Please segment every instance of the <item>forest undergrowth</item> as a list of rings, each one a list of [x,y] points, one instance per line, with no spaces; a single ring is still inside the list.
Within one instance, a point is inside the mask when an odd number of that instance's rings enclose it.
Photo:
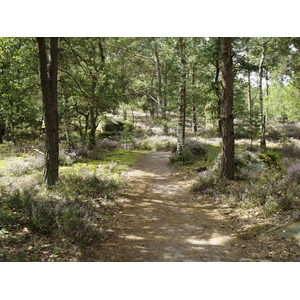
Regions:
[[[235,180],[230,182],[221,182],[218,175],[218,156],[221,150],[221,140],[216,132],[201,128],[196,134],[187,130],[184,154],[181,158],[175,158],[176,144],[176,128],[169,128],[169,136],[163,135],[162,128],[156,121],[148,118],[135,118],[134,129],[130,134],[130,138],[124,134],[98,138],[95,149],[89,149],[84,139],[77,139],[75,150],[68,152],[65,143],[60,143],[60,163],[59,184],[51,189],[47,189],[43,182],[44,148],[43,143],[26,141],[26,151],[23,144],[14,145],[9,141],[0,146],[0,197],[0,261],[87,261],[93,253],[95,246],[108,238],[105,229],[115,218],[116,213],[123,208],[114,200],[126,187],[125,170],[145,151],[170,151],[175,154],[171,161],[177,169],[177,174],[184,179],[193,181],[192,192],[202,196],[213,203],[225,203],[244,209],[255,209],[266,221],[267,225],[264,230],[268,229],[276,222],[284,219],[298,222],[300,217],[300,155],[299,124],[269,126],[268,131],[269,135],[266,149],[261,150],[256,139],[251,143],[248,138],[236,139],[236,167]]]

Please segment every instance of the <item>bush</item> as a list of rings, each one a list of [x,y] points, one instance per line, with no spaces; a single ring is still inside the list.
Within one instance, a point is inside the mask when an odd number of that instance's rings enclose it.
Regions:
[[[184,149],[183,154],[180,156],[177,155],[177,154],[173,157],[170,158],[170,161],[173,163],[177,163],[179,162],[183,164],[192,164],[194,156],[190,149],[186,148],[188,149]]]
[[[71,152],[66,152],[65,150],[61,149],[59,152],[59,165],[64,166],[71,166],[76,160],[76,156],[77,156],[75,151]]]
[[[102,228],[96,224],[96,216],[92,209],[88,203],[82,203],[79,199],[71,200],[66,198],[60,199],[55,198],[54,196],[48,195],[42,199],[39,195],[33,195],[26,192],[22,193],[16,192],[12,196],[7,198],[8,206],[10,210],[1,211],[0,220],[3,222],[11,221],[13,217],[12,210],[17,210],[19,217],[22,216],[22,221],[31,231],[46,234],[53,232],[64,237],[70,238],[74,241],[82,245],[87,245],[101,237],[102,232]]]
[[[246,150],[242,151],[236,151],[235,154],[235,170],[237,171],[246,170],[249,172],[257,172],[262,171],[265,167],[262,161],[258,158],[256,154]],[[215,160],[214,166],[213,167],[213,171],[215,171],[219,172],[221,168],[221,163],[222,153],[223,152],[219,153]]]
[[[184,144],[185,149],[189,149],[194,155],[201,156],[206,154],[207,153],[207,149],[205,145],[205,144],[202,143],[196,140],[192,139],[187,139],[185,142],[185,146]]]
[[[191,190],[194,192],[201,192],[206,190],[215,188],[217,181],[216,173],[211,170],[213,169],[209,169],[203,172],[200,172],[198,178],[197,178],[195,183],[192,185]]]
[[[136,141],[135,146],[134,144],[135,149],[147,150],[158,151],[170,151],[174,149],[176,150],[177,140],[176,138],[167,136],[152,136],[154,137],[150,137]]]
[[[281,170],[281,167],[279,161],[279,154],[276,152],[272,150],[268,150],[262,153],[259,153],[257,154],[258,158],[262,160],[265,164],[266,166],[270,168],[273,167],[278,170]]]
[[[115,149],[118,147],[118,143],[115,141],[108,138],[104,138],[104,139],[97,140],[96,142],[96,146],[100,148],[101,149],[106,149],[110,150]]]
[[[287,181],[293,182],[297,182],[295,183],[300,184],[300,164],[298,163],[299,164],[292,165],[288,168],[286,177]]]
[[[5,170],[5,174],[10,174],[14,176],[22,176],[24,175],[33,173],[35,171],[39,171],[43,170],[44,166],[44,157],[42,156],[28,156],[26,157],[20,158],[16,158],[13,160],[7,160],[8,165]]]

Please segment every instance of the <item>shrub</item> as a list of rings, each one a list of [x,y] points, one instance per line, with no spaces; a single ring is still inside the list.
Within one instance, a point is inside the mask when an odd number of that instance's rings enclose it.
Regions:
[[[104,139],[97,140],[96,142],[96,146],[100,148],[101,149],[106,149],[110,150],[115,149],[118,147],[118,143],[115,141],[108,138],[104,138]]]
[[[82,203],[79,199],[71,200],[66,198],[60,199],[48,194],[46,197],[42,198],[38,195],[33,196],[27,192],[22,193],[16,192],[9,198],[7,198],[8,206],[12,210],[17,210],[22,217],[23,222],[31,231],[38,232],[42,234],[46,234],[52,232],[56,232],[56,234],[69,238],[82,245],[87,245],[101,237],[103,230],[97,223],[96,216],[88,202]],[[7,221],[12,219],[12,215],[11,211],[6,211],[0,215],[2,221]]]
[[[203,172],[200,172],[198,178],[197,178],[195,183],[192,185],[191,190],[194,192],[201,192],[206,190],[215,188],[217,181],[216,173],[211,170],[213,169],[209,169]]]
[[[300,163],[296,164],[289,167],[288,168],[286,178],[286,180],[292,182],[296,182],[298,185],[300,182]]]
[[[135,149],[147,150],[158,151],[170,151],[174,148],[176,149],[177,142],[176,138],[167,136],[154,136],[147,138],[138,140],[135,144]]]
[[[71,152],[67,152],[63,149],[60,149],[59,154],[59,164],[63,166],[71,166],[76,160],[76,156],[77,156],[75,151]]]
[[[207,153],[207,149],[205,145],[205,144],[202,143],[194,139],[186,139],[184,147],[187,149],[189,149],[193,154],[198,156],[203,155],[205,155]]]
[[[10,174],[14,176],[22,176],[27,174],[31,174],[34,171],[39,170],[39,171],[43,170],[44,166],[44,157],[42,156],[29,156],[21,158],[16,158],[13,160],[7,160],[8,165],[5,170],[5,174]]]
[[[258,158],[256,154],[246,150],[242,151],[236,151],[235,156],[235,167],[236,171],[246,170],[249,172],[258,172],[263,170],[264,169],[264,165],[262,161]],[[221,167],[221,163],[222,153],[223,152],[219,153],[215,160],[214,166],[213,167],[213,171],[220,171]]]
[[[267,167],[273,167],[278,170],[281,170],[281,167],[279,161],[279,154],[276,152],[272,150],[268,150],[263,153],[258,153],[257,156],[264,162]]]
[[[194,156],[190,149],[189,150],[188,148],[183,150],[183,154],[180,156],[177,155],[177,154],[173,157],[170,158],[170,161],[173,163],[177,163],[179,162],[183,164],[192,164]]]

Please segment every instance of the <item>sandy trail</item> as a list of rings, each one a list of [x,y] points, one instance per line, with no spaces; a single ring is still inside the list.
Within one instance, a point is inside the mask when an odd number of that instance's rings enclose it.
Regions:
[[[151,262],[178,261],[247,261],[249,256],[242,244],[235,240],[234,234],[236,229],[227,218],[228,212],[223,213],[212,204],[204,204],[195,200],[184,182],[179,181],[169,160],[171,153],[167,152],[148,152],[135,163],[127,174],[132,190],[123,196],[122,203],[123,209],[117,220],[115,228],[109,230],[110,238],[102,245],[100,261],[147,261]]]

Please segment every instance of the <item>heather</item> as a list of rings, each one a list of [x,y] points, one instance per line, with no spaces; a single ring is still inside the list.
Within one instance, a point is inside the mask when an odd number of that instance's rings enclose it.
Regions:
[[[108,238],[107,228],[111,222],[115,222],[115,215],[123,208],[117,200],[127,187],[126,170],[144,151],[168,151],[172,153],[171,160],[178,176],[191,182],[192,192],[213,203],[230,204],[245,210],[255,209],[262,213],[266,220],[275,216],[287,216],[299,222],[300,211],[299,207],[300,199],[300,143],[297,138],[298,124],[267,126],[267,149],[260,149],[258,139],[239,138],[235,140],[235,181],[221,181],[219,177],[222,141],[216,127],[201,127],[196,134],[187,127],[183,157],[176,157],[177,140],[176,135],[176,119],[169,123],[168,134],[164,136],[161,123],[154,118],[136,116],[133,128],[118,132],[98,132],[95,146],[91,148],[86,138],[77,136],[74,140],[74,149],[68,150],[65,141],[60,142],[59,159],[59,183],[53,188],[47,188],[43,182],[44,156],[45,147],[41,141],[36,141],[24,151],[24,145],[7,143],[1,146],[0,176],[1,209],[0,213],[2,249],[0,255],[1,261],[41,261],[46,255],[36,254],[43,249],[47,249],[48,257],[52,255],[52,260],[59,260],[68,254],[87,260],[94,255],[94,248]],[[35,254],[28,255],[28,249],[33,249]]]
[[[127,181],[122,174],[126,169],[140,154],[136,151],[125,150],[112,145],[109,141],[105,140],[94,149],[88,149],[85,145],[79,144],[77,148],[69,152],[63,144],[59,152],[60,170],[59,184],[51,189],[46,187],[43,181],[44,157],[42,153],[12,152],[0,161],[0,218],[1,228],[0,232],[1,242],[0,261],[40,261],[44,255],[27,255],[27,249],[35,249],[35,253],[46,245],[51,255],[54,259],[69,251],[74,251],[88,257],[94,252],[88,249],[106,238],[106,223],[110,222],[119,206],[115,201],[116,196],[126,187]],[[14,245],[13,249],[9,245]],[[68,250],[70,246],[72,250]]]
[[[214,161],[208,169],[204,172],[200,172],[194,181],[191,188],[193,192],[199,193],[212,202],[221,203],[230,203],[246,209],[253,208],[258,208],[267,218],[279,213],[288,215],[299,221],[300,185],[300,161],[296,159],[294,153],[300,150],[298,142],[292,144],[270,142],[268,148],[263,151],[256,146],[251,151],[240,148],[245,146],[247,141],[243,140],[236,143],[235,164],[235,181],[226,181],[220,180],[219,176],[221,152],[216,156]]]

